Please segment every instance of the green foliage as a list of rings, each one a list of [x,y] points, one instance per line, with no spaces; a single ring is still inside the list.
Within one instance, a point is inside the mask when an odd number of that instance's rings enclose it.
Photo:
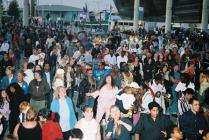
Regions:
[[[18,2],[15,0],[13,0],[9,5],[7,13],[9,14],[7,15],[13,16],[15,20],[18,20],[19,19],[20,13]]]

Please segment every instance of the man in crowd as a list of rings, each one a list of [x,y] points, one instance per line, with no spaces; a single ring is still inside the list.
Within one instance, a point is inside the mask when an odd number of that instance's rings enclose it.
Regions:
[[[187,138],[189,140],[201,140],[203,132],[208,130],[208,128],[207,123],[204,117],[200,112],[200,104],[199,100],[195,97],[194,97],[189,100],[190,108],[190,110],[184,113],[183,114],[180,118],[179,122],[180,126],[181,129],[184,134],[185,138]]]

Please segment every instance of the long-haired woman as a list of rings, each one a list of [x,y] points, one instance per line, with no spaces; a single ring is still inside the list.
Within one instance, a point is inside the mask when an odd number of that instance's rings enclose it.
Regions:
[[[118,95],[118,89],[116,85],[115,84],[114,79],[110,76],[112,75],[106,75],[108,76],[104,77],[103,81],[99,89],[99,90],[96,91],[92,93],[87,93],[86,96],[93,96],[94,98],[98,97],[97,110],[96,119],[98,122],[98,124],[101,120],[104,114],[106,113],[106,119],[107,121],[107,116],[109,116],[109,110],[111,106],[115,104],[116,98],[117,93]]]
[[[131,138],[130,134],[133,128],[133,126],[130,120],[125,118],[121,118],[120,113],[120,111],[118,107],[116,106],[111,106],[110,111],[110,116],[111,120],[108,122],[106,131],[106,135],[107,139],[111,139],[126,140],[131,140]]]

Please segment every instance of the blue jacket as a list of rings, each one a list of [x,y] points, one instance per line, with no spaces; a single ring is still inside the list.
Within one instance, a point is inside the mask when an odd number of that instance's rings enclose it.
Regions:
[[[11,83],[10,82],[9,84],[9,80],[8,76],[4,76],[2,79],[0,86],[1,91],[3,89],[5,89],[12,83],[16,83],[14,82],[18,80],[17,79],[15,75],[13,75],[13,77],[11,81]]]
[[[21,87],[24,92],[25,95],[29,93],[28,85],[26,81],[23,80],[23,82],[22,87]],[[18,83],[17,79],[16,78],[15,83]]]
[[[74,128],[75,124],[77,121],[75,114],[75,112],[73,106],[72,100],[68,97],[66,99],[68,106],[70,115],[68,116],[70,116],[70,120],[69,125],[70,123],[70,129]],[[51,104],[51,108],[52,112],[55,112],[60,115],[60,108],[59,99],[54,99]]]

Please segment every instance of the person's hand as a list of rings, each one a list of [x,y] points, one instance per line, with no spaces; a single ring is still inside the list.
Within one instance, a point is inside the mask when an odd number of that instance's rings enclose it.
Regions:
[[[199,134],[202,134],[204,130],[199,130]]]
[[[116,122],[118,125],[123,125],[123,121],[119,120]]]
[[[110,140],[112,133],[112,132],[108,132],[106,136],[108,140],[109,138]]]
[[[91,93],[86,93],[87,98],[88,97],[91,96]]]
[[[161,131],[161,133],[165,136],[163,137],[167,137],[167,135],[166,131]]]

